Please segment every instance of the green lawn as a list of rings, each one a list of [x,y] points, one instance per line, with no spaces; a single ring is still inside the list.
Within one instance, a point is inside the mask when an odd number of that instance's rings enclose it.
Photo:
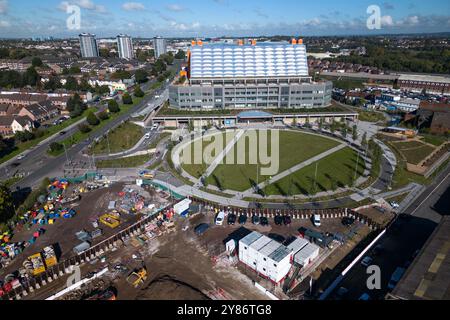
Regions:
[[[413,164],[417,165],[435,150],[435,148],[418,141],[412,141],[408,142],[398,142],[393,144],[406,159],[407,162]]]
[[[110,114],[110,117],[106,120],[102,121],[98,126],[93,127],[91,132],[85,133],[78,131],[76,133],[60,142],[65,144],[66,148],[70,148],[74,145],[86,139],[94,132],[102,128],[108,123],[114,119],[125,113],[141,102],[143,98],[139,98],[133,97],[133,105],[120,105],[120,112],[116,113]],[[51,154],[53,156],[57,156],[65,152],[62,149],[60,152]]]
[[[280,131],[279,160],[279,165],[277,174],[290,168],[295,165],[324,152],[329,149],[338,145],[338,142],[319,136],[290,131]],[[246,164],[238,164],[232,165],[222,164],[218,165],[214,172],[206,179],[206,183],[214,185],[223,190],[227,189],[239,191],[243,191],[249,189],[256,183],[260,183],[270,178],[270,176],[257,175],[258,166],[255,164],[249,164],[249,154],[250,150],[247,143],[245,156]],[[272,149],[270,143],[270,134],[268,137],[268,154],[272,154]],[[261,165],[259,169],[269,166]]]
[[[99,155],[108,154],[109,151],[108,146],[108,142],[109,140],[109,147],[111,153],[115,153],[128,150],[129,149],[136,145],[136,143],[143,137],[144,132],[143,128],[131,122],[127,122],[120,125],[116,128],[111,131],[108,135],[108,139],[104,138],[97,143],[93,144],[89,152],[90,154]]]
[[[135,156],[124,158],[108,160],[104,160],[98,161],[96,162],[96,166],[99,168],[132,168],[140,166],[144,164],[148,161],[150,160],[150,155],[138,155],[140,156]]]
[[[207,169],[209,165],[204,163],[200,164],[194,164],[194,144],[191,143],[187,148],[190,147],[192,156],[191,160],[191,164],[182,163],[182,168],[192,176],[196,178],[200,178]],[[230,141],[236,134],[232,132],[228,132],[228,138],[226,139],[227,133],[222,133],[222,147],[216,152],[212,152],[213,157],[217,156],[219,152],[223,150],[227,143],[227,139]],[[210,141],[202,140],[202,150],[211,145],[216,141],[216,136],[212,136]]]
[[[424,142],[432,144],[436,146],[439,146],[448,141],[449,141],[447,137],[443,136],[434,135],[428,134],[424,134],[426,135],[421,135],[423,136],[423,140]]]
[[[362,110],[358,110],[359,118],[360,121],[373,122],[385,121],[386,119],[382,113],[369,111]]]
[[[312,164],[273,184],[266,187],[264,191],[266,195],[288,195],[301,194],[308,195],[327,190],[332,190],[349,185],[352,185],[354,177],[357,159],[357,153],[348,147],[336,152],[329,156],[318,161],[317,170],[317,178],[316,187],[314,191],[314,180],[316,164]],[[365,168],[364,162],[359,158],[357,172],[357,177],[361,176],[364,172]]]

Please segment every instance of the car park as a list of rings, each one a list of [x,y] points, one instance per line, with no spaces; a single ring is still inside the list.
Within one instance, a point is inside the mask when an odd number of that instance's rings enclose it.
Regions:
[[[228,217],[228,225],[234,225],[236,222],[236,215],[234,214],[229,214]]]
[[[261,216],[260,221],[261,226],[268,226],[269,224],[268,218],[264,217],[262,217]]]
[[[276,217],[275,215],[274,221],[276,225],[282,225],[283,223],[283,217],[278,215]]]
[[[260,224],[260,220],[259,216],[255,215],[252,217],[252,222],[254,225],[258,225]]]
[[[243,225],[246,224],[247,220],[247,215],[241,215],[238,220],[239,224]]]

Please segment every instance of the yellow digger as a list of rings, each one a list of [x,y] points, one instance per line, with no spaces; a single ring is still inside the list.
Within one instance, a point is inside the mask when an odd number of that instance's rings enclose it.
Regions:
[[[134,286],[136,288],[137,288],[144,283],[147,279],[147,270],[144,268],[140,268],[142,269],[137,269],[130,274],[127,278],[127,282]]]

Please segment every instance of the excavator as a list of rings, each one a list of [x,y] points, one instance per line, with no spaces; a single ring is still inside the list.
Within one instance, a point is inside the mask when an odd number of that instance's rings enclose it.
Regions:
[[[145,267],[142,267],[144,268],[134,270],[127,278],[127,282],[134,286],[136,288],[137,288],[144,283],[147,279],[147,271]]]

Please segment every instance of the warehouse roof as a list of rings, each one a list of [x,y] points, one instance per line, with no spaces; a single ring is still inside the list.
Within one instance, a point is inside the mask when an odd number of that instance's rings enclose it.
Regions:
[[[304,45],[286,43],[284,42],[267,42],[254,45],[220,44],[207,44],[200,46],[195,46],[191,48],[191,78],[233,78],[256,77],[289,77],[308,76],[308,69],[306,49]]]
[[[259,250],[259,253],[264,256],[267,257],[268,257],[276,250],[282,245],[278,242],[269,238],[270,240],[264,247]]]
[[[297,237],[292,243],[287,246],[287,248],[293,252],[295,254],[303,248],[308,244],[309,244],[309,241],[303,238]]]
[[[266,245],[272,241],[271,239],[264,235],[260,235],[262,236],[256,240],[251,244],[250,245],[251,248],[257,251],[259,251],[266,246]]]

